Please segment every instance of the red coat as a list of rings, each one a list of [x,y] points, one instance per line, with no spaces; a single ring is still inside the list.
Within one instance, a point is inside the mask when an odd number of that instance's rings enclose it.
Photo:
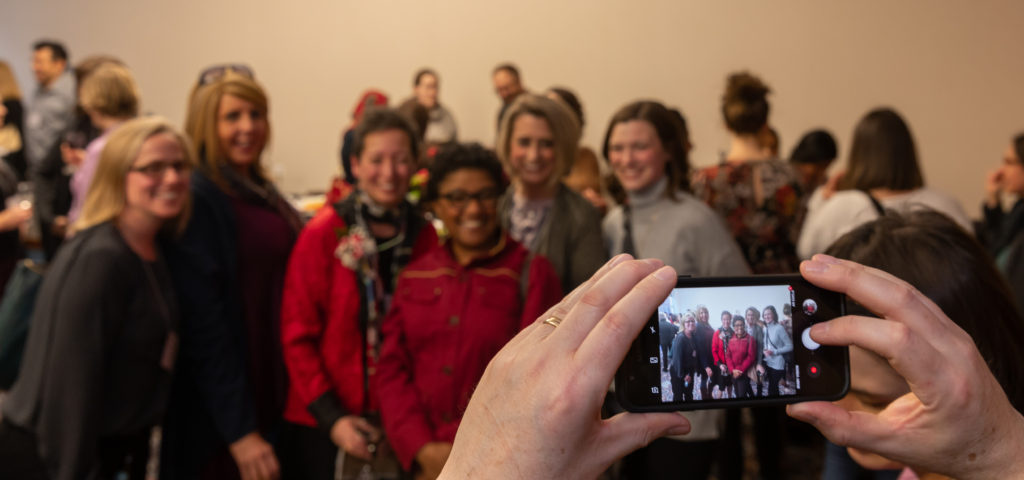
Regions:
[[[716,365],[726,364],[726,357],[724,343],[722,337],[723,330],[720,328],[713,332],[711,349],[712,347],[712,354],[715,366]]]
[[[311,404],[322,397],[339,404],[342,409],[339,413],[363,413],[373,406],[363,404],[362,335],[358,322],[360,299],[355,273],[344,266],[334,253],[339,241],[337,232],[344,231],[346,226],[330,205],[318,211],[301,232],[292,253],[286,274],[282,303],[281,334],[285,361],[290,377],[289,391],[284,417],[287,421],[309,426],[318,424],[309,410]],[[413,250],[413,259],[437,247],[437,238],[433,228],[428,224],[422,228]],[[324,395],[333,391],[334,397]]]
[[[561,299],[560,281],[549,261],[540,255],[533,256],[529,271],[529,280],[524,302],[519,279],[529,252],[507,235],[493,256],[460,267],[447,248],[439,248],[413,262],[401,273],[391,309],[384,322],[382,352],[373,384],[379,396],[382,418],[388,438],[403,466],[408,470],[421,446],[433,441],[452,442],[472,392],[492,357],[514,336]]]
[[[729,341],[728,346],[728,352],[726,355],[726,363],[730,373],[734,370],[738,370],[745,373],[749,368],[753,366],[756,359],[757,349],[757,341],[749,334],[741,338],[734,335]]]

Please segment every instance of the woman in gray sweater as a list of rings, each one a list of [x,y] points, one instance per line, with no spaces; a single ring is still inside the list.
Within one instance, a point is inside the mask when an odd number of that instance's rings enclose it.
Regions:
[[[610,211],[603,223],[606,244],[610,246],[610,254],[629,253],[638,258],[658,258],[682,275],[707,276],[746,275],[749,271],[741,252],[720,218],[707,206],[689,193],[688,135],[682,118],[655,101],[639,101],[625,106],[612,117],[604,142],[603,153],[627,196],[626,202]],[[686,440],[671,438],[659,439],[624,459],[624,468],[631,478],[677,478],[684,467],[692,479],[707,478],[718,442],[721,410],[688,413],[693,428]],[[702,376],[708,372],[697,372]]]

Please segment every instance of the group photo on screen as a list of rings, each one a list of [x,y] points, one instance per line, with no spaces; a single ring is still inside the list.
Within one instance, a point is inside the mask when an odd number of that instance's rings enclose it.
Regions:
[[[676,289],[658,309],[660,342],[661,392],[662,402],[689,402],[697,400],[736,399],[796,395],[797,382],[793,356],[792,316],[789,286],[774,286]],[[719,312],[717,326],[711,323],[711,311]]]

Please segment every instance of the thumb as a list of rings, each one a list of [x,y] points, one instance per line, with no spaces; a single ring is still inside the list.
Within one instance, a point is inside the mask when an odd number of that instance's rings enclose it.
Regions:
[[[620,458],[638,449],[647,445],[656,439],[668,435],[680,435],[689,434],[691,427],[689,421],[680,413],[633,413],[625,412],[617,415],[605,421],[598,444],[603,446],[600,458]]]
[[[786,410],[788,415],[798,420],[811,424],[832,442],[841,446],[850,446],[870,451],[878,451],[893,440],[892,431],[880,420],[875,415],[864,412],[850,411],[829,402],[808,402],[804,403],[788,405]]]

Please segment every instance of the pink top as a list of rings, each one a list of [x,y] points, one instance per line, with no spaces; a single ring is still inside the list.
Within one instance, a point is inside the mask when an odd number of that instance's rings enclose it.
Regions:
[[[69,224],[73,224],[80,217],[90,185],[98,165],[101,153],[114,127],[108,130],[88,144],[82,161],[70,180],[70,189],[72,196],[71,206],[67,216]]]

